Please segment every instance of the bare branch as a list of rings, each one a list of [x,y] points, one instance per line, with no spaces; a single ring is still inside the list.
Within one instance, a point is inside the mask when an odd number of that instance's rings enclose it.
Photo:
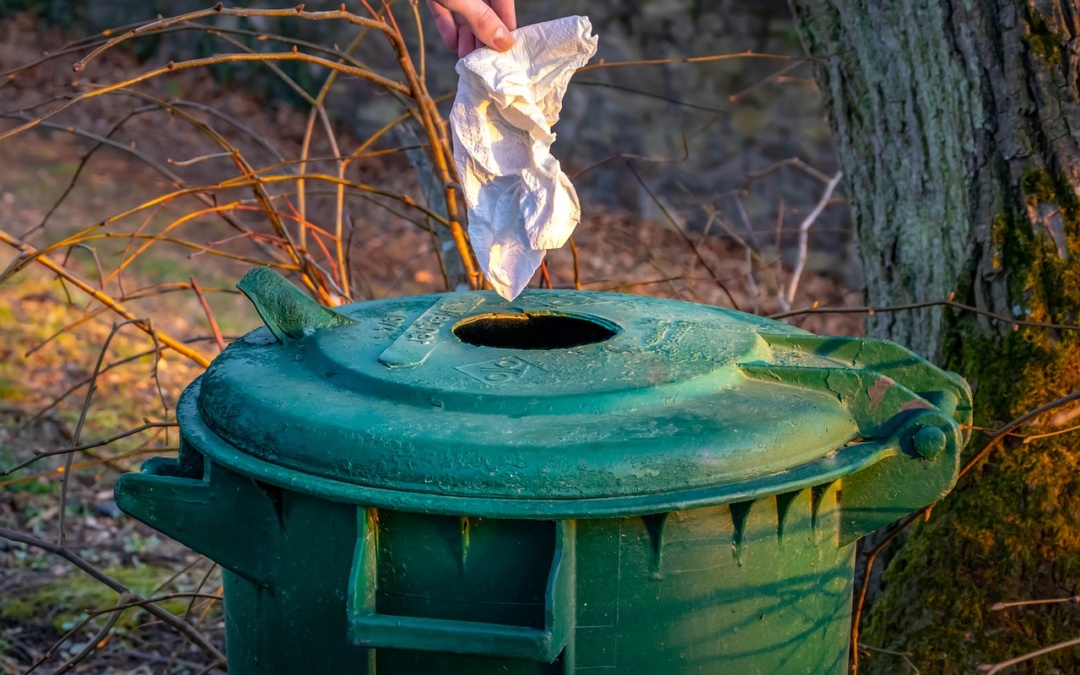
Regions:
[[[210,359],[183,343],[159,331],[155,331],[149,323],[138,319],[118,302],[102,291],[95,288],[73,272],[52,261],[48,256],[41,255],[36,258],[38,262],[74,285],[124,318],[133,321],[136,326],[148,334],[156,334],[156,338],[169,348],[205,368],[209,365]],[[4,230],[0,230],[0,242],[10,246],[26,256],[33,256],[38,253],[33,247],[14,238]]]
[[[1021,320],[999,315],[989,311],[951,300],[940,300],[881,307],[862,306],[858,307],[809,307],[770,315],[766,318],[778,320],[797,316],[819,314],[870,314],[914,310],[940,306],[945,306],[977,314],[994,320],[1019,326],[1056,329],[1070,331],[1080,330],[1080,326]]]
[[[860,590],[854,606],[851,631],[852,675],[858,672],[858,640],[862,613],[873,567],[877,557],[887,546],[916,521],[929,518],[935,502],[906,517],[894,525],[892,530],[870,551],[866,553],[866,560]],[[1076,391],[1041,406],[1019,417],[997,430],[984,445],[959,471],[957,481],[961,479],[989,453],[1017,429],[1047,412],[1080,399],[1080,391]],[[1002,668],[1048,652],[1037,651],[1009,663]],[[1075,643],[1064,643],[1046,649],[1052,651],[1070,646]],[[985,672],[998,672],[998,670],[991,670]]]
[[[189,277],[192,289],[197,296],[203,309],[209,323],[216,342],[220,350],[224,351],[226,345],[217,322],[205,296],[194,276]]]
[[[1080,603],[1080,595],[1060,598],[1044,599],[1022,601],[1002,602],[995,603],[990,609],[990,611],[1000,611],[1011,608],[1041,605],[1065,603]]]
[[[129,437],[150,429],[173,428],[179,426],[174,422],[146,422],[141,425],[113,435],[109,437],[88,443],[71,447],[45,451],[35,449],[33,457],[6,469],[0,471],[0,476],[6,476],[33,464],[47,457],[73,453],[106,446],[118,440]],[[98,366],[91,377],[91,382],[95,375],[99,375],[106,370]]]
[[[799,250],[797,262],[790,278],[785,300],[788,307],[793,302],[808,256],[809,229],[824,210],[843,176],[842,172],[836,172],[828,182],[820,198],[814,207],[799,226]]]
[[[1042,648],[1014,658],[995,664],[984,664],[979,666],[977,670],[981,673],[988,675],[993,675],[1013,666],[1030,660],[1043,655],[1073,647],[1080,646],[1080,637]]]
[[[93,578],[120,594],[143,600],[141,596],[106,574],[77,554],[66,547],[54,544],[31,535],[6,528],[0,527],[0,537],[49,552],[66,560]],[[176,630],[222,665],[226,663],[225,655],[206,639],[195,627],[149,600],[145,607],[148,612]]]
[[[805,57],[797,57],[789,55],[758,53],[751,51],[746,51],[738,53],[709,55],[696,57],[618,61],[620,62],[601,62],[584,66],[576,72],[580,73],[599,69],[662,65],[689,64],[738,59],[791,60],[808,61]]]
[[[734,309],[739,310],[739,305],[729,290],[714,270],[707,263],[694,242],[687,234],[665,206],[658,199],[634,167],[630,161],[625,163],[637,181],[658,206],[671,225],[682,237],[699,262],[707,271],[720,289],[724,292]]]

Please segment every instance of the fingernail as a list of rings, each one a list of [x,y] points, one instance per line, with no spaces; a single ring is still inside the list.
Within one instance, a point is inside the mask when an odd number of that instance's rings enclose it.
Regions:
[[[492,46],[501,51],[505,51],[509,49],[513,46],[513,39],[508,30],[504,27],[500,27],[496,29],[493,38],[493,44]]]

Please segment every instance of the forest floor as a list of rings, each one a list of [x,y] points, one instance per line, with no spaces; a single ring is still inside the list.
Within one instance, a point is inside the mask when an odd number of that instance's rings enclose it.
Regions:
[[[108,314],[85,320],[95,305],[36,266],[0,284],[0,526],[55,543],[63,532],[65,547],[138,593],[153,596],[220,592],[220,575],[212,563],[119,512],[110,491],[118,473],[134,469],[147,456],[169,452],[176,444],[175,430],[163,429],[71,455],[47,453],[109,437],[149,419],[168,419],[180,391],[201,369],[172,354],[157,359],[146,337],[122,328],[108,346],[106,362],[131,361],[99,375],[93,392],[86,391],[114,319]],[[118,595],[56,556],[0,537],[0,673],[22,673],[39,662],[44,673],[74,659],[73,673],[206,673],[203,653],[138,607],[122,613],[108,637],[94,641],[100,618],[80,626],[88,611],[115,606]],[[780,310],[775,296],[790,276],[790,264],[773,259],[749,274],[748,251],[728,237],[696,227],[640,219],[632,213],[583,203],[583,219],[575,238],[581,253],[577,276],[582,288],[669,297],[730,307],[729,292],[741,309],[766,314]],[[18,236],[39,227],[25,239],[40,247],[171,188],[130,153],[106,147],[80,166],[93,141],[69,132],[75,127],[101,134],[132,103],[115,96],[83,108],[57,128],[36,130],[0,142],[0,229]],[[429,234],[374,208],[355,218],[354,254],[363,270],[357,300],[443,291]],[[259,324],[258,317],[239,295],[229,292],[248,265],[158,245],[119,279],[130,288],[199,278],[224,336],[236,337]],[[220,87],[204,73],[190,73],[146,90],[223,109],[281,147],[298,148],[307,112],[256,100],[237,88]],[[178,162],[198,154],[199,138],[160,114],[136,118],[114,137],[148,155]],[[842,251],[812,249],[813,260],[799,285],[794,306],[860,304],[861,293],[841,286],[836,269],[848,263]],[[208,335],[207,314],[189,291],[129,302],[132,312],[154,314],[157,328],[182,339]],[[72,36],[19,19],[0,21],[0,72],[35,59],[43,49],[62,46]],[[71,70],[67,56],[22,75],[0,91],[5,111],[47,100]],[[397,155],[358,162],[355,176],[409,194],[419,193],[411,166]],[[197,624],[212,641],[223,643],[221,604],[204,598],[176,597],[161,604]],[[86,257],[79,265],[91,279],[100,272],[92,253],[106,270],[114,268],[127,243],[102,242],[93,251],[74,249],[51,254]],[[806,316],[798,325],[816,332],[856,336],[863,322],[859,315]],[[555,287],[573,287],[575,275],[571,252],[559,249],[547,258]],[[132,55],[112,52],[96,68],[115,79],[147,67]],[[229,164],[205,162],[184,174],[205,181],[229,175]],[[191,241],[209,243],[221,233],[197,222],[184,235]],[[178,200],[163,205],[154,218],[179,218],[193,206]],[[0,251],[0,270],[15,258],[11,249]],[[706,210],[685,216],[686,223],[704,223]],[[80,171],[79,179],[56,210],[49,213]],[[338,139],[347,146],[359,143],[342,130]],[[325,206],[312,209],[312,220],[328,215]],[[26,460],[37,460],[20,470],[10,470]],[[213,341],[199,342],[212,354]]]

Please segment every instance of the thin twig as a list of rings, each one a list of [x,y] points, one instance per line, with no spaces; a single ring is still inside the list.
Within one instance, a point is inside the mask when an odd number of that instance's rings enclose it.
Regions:
[[[107,610],[111,612],[103,626],[99,630],[85,645],[80,651],[55,670],[53,675],[61,675],[68,672],[79,663],[84,660],[95,650],[102,646],[103,642],[112,631],[121,614],[118,610]],[[122,593],[118,602],[117,608],[121,608],[126,603],[128,596]]]
[[[92,621],[94,617],[86,615],[48,648],[39,657],[22,675],[30,675],[53,656],[60,647]],[[121,595],[118,602],[124,602],[126,596]]]
[[[302,143],[299,173],[305,173],[316,116],[322,121],[329,142],[335,155],[340,154],[335,136],[329,123],[325,108],[325,101],[340,71],[335,70],[329,73],[314,100],[308,119]],[[307,220],[305,183],[301,180],[297,184],[301,228],[299,234],[300,245],[304,247],[306,239],[306,225]],[[351,55],[359,46],[371,30],[367,28],[357,35],[346,49],[345,54]],[[339,185],[336,190],[338,199],[337,222],[340,231],[342,212],[343,186]],[[338,177],[344,179],[344,171],[348,161],[342,157],[338,162]],[[349,287],[346,277],[342,277],[339,282],[343,289],[348,293]],[[341,242],[341,235],[339,231],[338,236],[339,247]]]
[[[1010,667],[1030,660],[1043,655],[1073,647],[1080,646],[1080,637],[1062,642],[1030,652],[996,664],[983,664],[978,667],[978,671],[987,675],[992,675],[1000,672]]]
[[[781,160],[763,169],[748,172],[747,175],[748,180],[754,180],[785,167],[791,166],[801,170],[825,184],[831,180],[829,176],[810,165],[804,162],[798,157],[792,157],[787,159]]]
[[[582,285],[580,276],[579,259],[579,249],[572,236],[568,238],[568,244],[572,255],[573,269],[573,274],[574,286],[576,290],[582,290]]]
[[[858,644],[859,647],[870,652],[877,652],[901,657],[901,658],[909,668],[915,675],[920,675],[921,672],[910,659],[910,654],[903,652],[876,647],[864,644]]]
[[[787,74],[796,70],[803,65],[807,61],[799,61],[790,64],[772,73],[758,81],[735,93],[728,96],[728,103],[734,103],[744,98],[755,91],[773,82],[781,82]]]
[[[73,436],[72,443],[77,447],[97,386],[97,378],[104,363],[105,356],[112,341],[122,327],[129,324],[144,323],[149,324],[146,320],[131,318],[119,323],[115,324],[104,341],[99,353],[92,371],[90,384],[87,390]],[[67,496],[74,453],[68,451],[63,469],[60,500],[58,543],[62,547],[65,543],[66,533],[65,529]]]
[[[119,594],[125,594],[141,600],[141,596],[100,570],[73,551],[63,546],[57,545],[28,534],[5,528],[0,526],[0,537],[46,551],[65,559],[96,580],[107,586]],[[226,663],[225,655],[219,650],[191,625],[163,608],[151,602],[145,606],[147,611],[163,622],[172,627],[222,665]]]
[[[125,610],[133,608],[142,608],[149,604],[161,602],[173,599],[211,599],[216,601],[222,599],[221,595],[196,592],[177,592],[165,594],[152,596],[153,597],[132,599],[116,606],[105,610],[87,610],[92,617]]]
[[[1074,401],[1080,400],[1080,391],[1076,391],[1030,411],[1001,428],[990,438],[980,451],[973,455],[959,471],[958,480],[970,471],[991,451],[1007,438],[1012,432],[1048,411],[1055,409]]]
[[[799,250],[797,262],[790,278],[786,296],[786,303],[789,308],[794,299],[808,256],[809,229],[820,215],[829,202],[835,189],[838,185],[843,176],[842,172],[836,172],[829,181],[815,206],[802,222],[799,227]]]
[[[342,9],[333,11],[315,12],[304,11],[304,4],[288,9],[273,10],[234,8],[226,8],[220,2],[212,8],[196,11],[140,25],[125,33],[113,38],[73,65],[74,72],[81,72],[88,63],[104,52],[127,40],[179,24],[183,24],[197,19],[219,15],[242,17],[264,17],[273,18],[298,17],[316,21],[341,19],[365,27],[383,31],[390,30],[380,22],[363,18]]]
[[[1080,595],[1069,596],[1069,597],[1021,601],[1001,602],[995,603],[990,609],[990,611],[1001,611],[1010,608],[1063,603],[1080,603]]]
[[[145,422],[141,425],[124,431],[103,439],[80,445],[60,449],[44,451],[40,450],[35,450],[32,457],[4,470],[0,470],[0,476],[6,476],[33,464],[47,457],[74,453],[105,446],[117,441],[140,433],[149,429],[174,428],[178,426],[176,422]],[[90,378],[92,383],[105,370],[99,367],[95,369]]]
[[[176,160],[169,158],[166,160],[168,164],[175,166],[185,167],[194,165],[208,160],[231,157],[233,153],[227,152],[218,152],[199,156],[184,160]]]
[[[760,53],[748,51],[738,53],[710,55],[695,57],[660,59],[634,60],[611,62],[601,62],[584,66],[576,72],[581,73],[599,69],[661,65],[689,64],[748,58],[772,60],[792,60],[807,61],[806,57],[798,57],[787,55]]]
[[[146,446],[115,455],[97,458],[90,461],[74,463],[71,470],[104,465],[121,474],[130,471],[130,467],[122,467],[117,465],[117,460],[150,454],[161,456],[178,452],[178,446]],[[55,471],[47,471],[41,473],[0,481],[0,487],[23,483],[43,479],[53,480],[58,476],[62,477],[62,473]]]
[[[939,300],[898,305],[877,307],[866,306],[854,307],[809,307],[770,315],[766,318],[778,320],[797,316],[819,314],[870,314],[914,310],[940,306],[944,306],[977,314],[1001,322],[1021,326],[1056,329],[1070,331],[1080,330],[1080,326],[1021,320],[999,315],[989,311],[951,300]]]
[[[1050,432],[1039,434],[1025,435],[1021,443],[1026,444],[1042,439],[1075,432],[1080,430],[1080,426],[1073,426],[1071,427]]]
[[[178,188],[186,187],[187,183],[165,165],[128,144],[122,143],[101,136],[75,126],[56,124],[44,120],[41,126],[96,141],[137,158],[165,177]],[[160,102],[148,107],[137,109],[135,113],[147,112],[153,110],[177,111],[180,106],[196,106],[196,104],[182,101],[167,105]],[[208,194],[208,190],[198,190],[185,193],[211,207],[216,205],[214,199]],[[225,213],[221,213],[221,218],[231,227],[242,232],[248,231],[242,224]],[[128,90],[116,94],[157,101],[152,97],[142,92]],[[271,249],[263,249],[265,253],[272,256],[276,253]],[[33,119],[29,116],[19,115],[14,117],[26,120]]]
[[[575,172],[568,177],[572,180],[576,180],[584,174],[618,159],[633,160],[644,162],[661,164],[674,163],[680,163],[689,159],[690,155],[688,138],[684,133],[682,136],[683,156],[676,158],[669,158],[665,156],[652,157],[630,153],[614,153],[595,162]]]
[[[707,225],[703,230],[701,241],[705,241],[705,235],[709,230],[708,224],[717,223],[726,235],[746,250],[747,254],[760,268],[768,273],[768,281],[779,293],[780,283],[768,262],[763,259],[758,251],[760,244],[748,216],[740,200],[736,196],[735,203],[752,240],[748,242],[720,215],[714,207],[704,202],[681,182],[676,182],[677,185],[686,196],[697,203],[707,217]],[[758,302],[756,282],[753,278],[753,263],[747,273],[751,290],[755,295],[755,306]],[[775,250],[780,250],[778,245]]]
[[[25,351],[23,357],[29,357],[59,337],[68,333],[75,328],[99,316],[103,313],[110,311],[108,307],[98,307],[91,310],[84,310],[84,314],[77,319],[66,324]],[[125,294],[117,298],[118,301],[134,300],[186,290],[191,290],[190,284],[182,282],[165,282],[141,288]],[[211,292],[215,293],[238,294],[238,290],[226,288],[209,287],[201,289],[205,293]]]
[[[638,182],[656,204],[674,229],[679,233],[702,266],[710,275],[718,287],[724,292],[734,309],[739,310],[739,306],[734,297],[719,276],[705,260],[697,246],[665,206],[656,196],[648,186],[629,160],[626,165]],[[665,272],[661,269],[661,274]]]
[[[573,79],[570,84],[577,86],[597,87],[663,101],[680,107],[717,114],[726,114],[731,111],[731,107],[719,108],[695,103],[671,96],[620,84],[587,80]]]
[[[859,663],[859,634],[862,614],[869,586],[870,578],[877,556],[918,518],[922,515],[922,511],[909,516],[898,524],[870,551],[866,555],[863,577],[853,611],[850,636],[851,652],[851,675],[857,675]]]
[[[298,52],[287,53],[232,53],[171,63],[165,67],[152,70],[126,80],[81,93],[50,109],[30,121],[6,131],[0,133],[0,141],[28,130],[85,100],[128,88],[167,73],[184,70],[235,62],[299,61],[337,70],[369,80],[389,90],[405,94],[411,93],[406,86],[368,71],[326,59]]]
[[[202,290],[193,275],[189,277],[192,289],[197,296],[209,323],[214,337],[220,351],[224,351],[226,347],[223,337],[215,317]]]
[[[860,591],[854,607],[851,629],[852,667],[852,675],[857,675],[858,667],[858,638],[862,613],[874,564],[879,553],[917,520],[928,518],[937,501],[910,515],[898,522],[888,534],[867,554]],[[1080,391],[1076,391],[1041,406],[1015,419],[997,430],[977,453],[968,460],[958,473],[957,482],[961,479],[989,453],[1021,426],[1049,411],[1080,399]],[[1048,650],[1071,646],[1071,643],[1063,643]],[[1045,653],[1040,651],[1025,656],[1029,658]],[[1021,661],[1027,658],[1021,657]],[[995,670],[988,672],[999,672]]]
[[[139,320],[118,302],[103,292],[98,290],[74,273],[51,260],[48,256],[38,256],[37,261],[111,309],[116,313],[128,320],[135,320],[135,325],[145,332],[154,333],[154,329],[147,322]],[[205,368],[211,361],[202,354],[170,336],[157,331],[157,339],[171,349]],[[0,230],[0,242],[19,250],[22,255],[29,256],[37,255],[37,251],[31,246],[14,238],[4,230]]]

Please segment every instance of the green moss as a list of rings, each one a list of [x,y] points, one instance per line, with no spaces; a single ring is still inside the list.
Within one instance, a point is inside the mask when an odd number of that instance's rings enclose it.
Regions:
[[[1071,596],[1079,592],[1080,568],[1080,433],[1068,433],[1028,443],[1013,438],[992,452],[933,513],[932,520],[919,526],[886,572],[884,593],[869,612],[862,636],[867,644],[910,652],[915,666],[928,673],[967,673],[981,663],[996,662],[1080,635],[1080,608],[1073,603],[991,612],[996,602]],[[1074,332],[1022,327],[1000,336],[988,335],[973,317],[957,317],[950,336],[952,364],[975,385],[976,425],[995,428],[1043,404],[1080,389],[1080,337]],[[1067,182],[1044,171],[1033,171],[1023,179],[1017,201],[1025,208],[1001,214],[993,223],[994,268],[1009,275],[1010,300],[1031,320],[1075,324],[1080,306],[1080,287],[1075,266],[1062,259],[1042,224],[1029,221],[1028,215],[1060,210],[1068,251],[1080,251],[1080,208]],[[1016,672],[1080,672],[1080,649],[1049,654]],[[874,657],[863,663],[863,673],[895,673],[895,661]],[[970,457],[983,446],[984,437],[976,432],[966,455]],[[1054,431],[1061,427],[1041,426],[1025,432]]]
[[[1025,16],[1029,29],[1028,33],[1024,39],[1030,50],[1051,66],[1060,65],[1064,61],[1066,45],[1066,38],[1062,34],[1052,31],[1045,19],[1034,11],[1031,6],[1025,3]]]
[[[119,595],[101,583],[85,575],[80,574],[62,578],[50,577],[46,584],[36,586],[28,585],[5,595],[0,601],[0,618],[28,625],[49,625],[60,631],[65,631],[85,616],[85,610],[102,610],[113,606],[117,603]],[[173,570],[151,566],[104,569],[105,573],[144,596],[152,592],[164,581],[174,574]],[[183,599],[163,601],[160,606],[175,614],[182,614],[188,605]],[[119,625],[135,625],[135,612],[128,612]]]
[[[1008,270],[1012,284],[1010,295],[1017,297],[1022,295],[1028,282],[1034,259],[1031,245],[1033,234],[1030,222],[1014,213],[1002,213],[992,223],[993,266],[994,270]]]
[[[1062,176],[1057,180],[1044,170],[1032,170],[1021,181],[1022,198],[1028,212],[1006,211],[996,217],[992,223],[993,267],[1009,275],[1009,295],[1023,312],[1026,318],[1050,322],[1064,320],[1071,323],[1080,305],[1080,269],[1058,253],[1056,243],[1042,231],[1037,231],[1029,216],[1047,211],[1060,215],[1036,217],[1060,218],[1063,222],[1068,250],[1077,251],[1074,242],[1080,229],[1080,206],[1075,193]]]
[[[863,638],[870,644],[913,652],[915,664],[927,673],[970,673],[979,663],[999,661],[1074,636],[1080,631],[1080,614],[1070,605],[990,612],[995,602],[1065,596],[1076,593],[1080,569],[1080,452],[1075,451],[1080,434],[1072,433],[1025,445],[1017,439],[998,449],[933,514],[933,518],[916,532],[885,574],[886,592],[871,610]],[[1040,404],[1080,388],[1080,343],[1050,345],[1043,334],[1020,330],[996,345],[985,339],[972,339],[967,346],[968,375],[979,383],[976,399],[977,424],[994,427]],[[1080,655],[1068,650],[1040,659],[1036,672],[1080,672]],[[889,672],[889,663],[869,662],[866,673]],[[967,455],[983,446],[977,434]],[[1016,368],[1001,368],[1002,363],[1016,364]]]

